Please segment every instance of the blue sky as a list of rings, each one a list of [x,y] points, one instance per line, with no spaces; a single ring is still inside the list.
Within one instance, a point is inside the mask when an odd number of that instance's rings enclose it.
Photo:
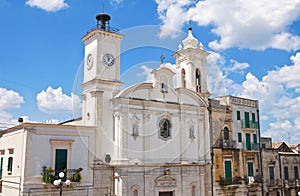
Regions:
[[[194,35],[211,54],[208,58],[208,74],[210,90],[213,96],[231,94],[260,100],[260,105],[262,132],[264,136],[272,136],[275,141],[283,140],[289,143],[299,143],[300,139],[300,23],[300,0],[280,0],[272,1],[272,6],[267,0],[247,0],[243,1],[235,0],[205,0],[201,1],[181,0],[105,0],[105,11],[112,16],[111,26],[118,28],[125,36],[122,46],[121,61],[122,80],[128,85],[135,82],[142,82],[150,78],[151,69],[158,67],[160,61],[159,56],[164,53],[167,62],[175,63],[171,55],[177,50],[177,46],[186,35],[187,29],[191,20]],[[14,125],[18,117],[24,117],[27,121],[48,123],[59,122],[73,118],[73,110],[77,110],[75,117],[80,114],[80,81],[84,46],[80,38],[96,24],[95,15],[101,12],[103,0],[21,0],[17,1],[7,0],[0,0],[0,129]],[[74,108],[71,101],[75,102]]]

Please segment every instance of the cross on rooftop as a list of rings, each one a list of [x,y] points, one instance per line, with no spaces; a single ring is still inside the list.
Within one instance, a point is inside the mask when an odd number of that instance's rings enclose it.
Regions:
[[[165,56],[163,55],[160,56],[161,62],[163,64],[164,64]]]

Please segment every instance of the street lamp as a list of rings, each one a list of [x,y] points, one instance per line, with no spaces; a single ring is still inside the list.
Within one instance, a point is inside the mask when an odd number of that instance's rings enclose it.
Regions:
[[[59,178],[61,179],[56,180],[55,179],[53,183],[54,185],[54,186],[60,189],[60,196],[62,196],[62,188],[64,184],[67,186],[68,186],[72,183],[71,182],[68,178],[64,183],[62,180],[64,177],[65,176],[64,172],[60,172],[59,174]]]

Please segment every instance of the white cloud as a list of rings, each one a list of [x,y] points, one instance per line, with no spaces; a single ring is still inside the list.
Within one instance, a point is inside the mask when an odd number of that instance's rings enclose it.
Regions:
[[[137,74],[139,77],[143,77],[147,78],[145,80],[145,82],[150,82],[148,83],[154,82],[154,77],[152,73],[150,73],[154,70],[150,68],[145,65],[143,65],[140,67],[142,70],[142,72]]]
[[[49,12],[53,12],[58,11],[65,8],[69,7],[69,5],[64,1],[66,0],[27,0],[26,3],[26,5],[29,5],[31,7],[36,7],[44,10]]]
[[[1,96],[0,103],[0,129],[3,129],[12,126],[16,124],[17,123],[13,121],[13,117],[9,112],[8,114],[7,110],[12,109],[20,108],[21,104],[24,103],[24,99],[23,98],[19,93],[12,90],[8,90],[4,88],[0,88],[0,98]]]
[[[120,4],[125,0],[110,0],[111,3],[115,3]]]
[[[38,108],[42,111],[48,113],[59,113],[72,112],[76,113],[81,110],[81,102],[80,98],[72,93],[71,92],[71,96],[69,96],[65,94],[63,94],[61,86],[56,89],[51,88],[53,87],[48,87],[46,91],[42,91],[36,96]]]
[[[4,110],[14,108],[19,108],[22,103],[24,103],[23,97],[19,95],[20,94],[11,90],[8,90],[4,88],[0,88],[0,98],[1,96],[0,103],[0,110]]]
[[[229,72],[235,72],[243,74],[243,70],[244,70],[250,67],[251,66],[247,63],[242,63],[232,59],[231,58],[230,63],[233,65],[230,67],[224,67],[224,71]]]
[[[226,49],[231,47],[248,48],[256,50],[264,50],[267,48],[274,48],[286,50],[296,50],[300,48],[300,37],[288,31],[290,25],[300,17],[300,0],[278,0],[271,3],[267,0],[230,0],[226,1],[220,0],[177,1],[173,0],[156,0],[159,17],[162,22],[162,27],[161,36],[174,36],[174,32],[163,28],[168,27],[176,29],[181,29],[185,22],[191,20],[202,26],[213,25],[212,32],[217,35],[220,39],[211,41],[209,45],[212,49],[219,50]]]
[[[161,27],[161,31],[159,35],[161,37],[171,36],[173,38],[177,36],[178,36],[178,29],[182,29],[181,28],[186,21],[187,15],[187,14],[184,9],[184,7],[189,5],[193,1],[189,0],[179,0],[181,1],[173,0],[156,0],[157,5],[158,3],[157,11],[159,15],[160,20],[163,22],[163,26]]]
[[[286,65],[280,68],[270,71],[260,80],[257,77],[250,73],[246,74],[246,79],[242,85],[242,92],[238,95],[260,100],[260,110],[262,116],[268,116],[268,119],[262,117],[262,120],[269,120],[269,128],[262,134],[266,136],[272,136],[275,141],[280,141],[284,139],[287,142],[293,142],[300,139],[300,135],[296,138],[296,133],[300,132],[300,98],[299,94],[300,86],[300,80],[296,73],[300,73],[300,54],[299,52],[290,58],[293,65]],[[299,93],[289,93],[292,91],[296,91]]]

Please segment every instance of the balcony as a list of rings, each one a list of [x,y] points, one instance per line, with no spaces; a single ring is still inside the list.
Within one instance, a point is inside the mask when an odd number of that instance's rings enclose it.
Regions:
[[[245,179],[245,183],[249,185],[251,184],[255,184],[256,182],[256,184],[264,182],[262,181],[262,177],[258,175],[259,176],[246,176]]]
[[[254,121],[247,121],[244,119],[242,120],[241,121],[241,128],[244,129],[258,129],[258,122]]]
[[[260,143],[251,143],[243,142],[243,149],[246,150],[259,150],[260,149],[259,144]]]
[[[228,149],[233,148],[237,148],[237,145],[236,140],[226,140],[220,139],[215,143],[215,147],[218,147],[223,149],[226,148],[230,148]]]
[[[60,172],[64,172],[65,174],[63,181],[64,180],[68,179],[72,182],[80,182],[82,178],[80,173],[82,170],[82,168],[74,169],[55,170],[49,167],[48,169],[46,166],[43,166],[42,169],[42,182],[46,184],[53,184],[54,180],[58,179],[58,175]]]
[[[266,180],[267,186],[268,187],[280,187],[281,185],[281,179],[275,179],[277,180],[273,179],[268,179]]]
[[[220,180],[218,181],[220,186],[223,186],[236,185],[242,184],[242,178],[240,177],[229,178],[229,179],[227,178],[226,180],[226,177],[220,177]]]
[[[284,183],[284,187],[286,188],[299,187],[299,180],[297,179],[291,179],[287,180],[283,180],[285,181],[282,183]]]

